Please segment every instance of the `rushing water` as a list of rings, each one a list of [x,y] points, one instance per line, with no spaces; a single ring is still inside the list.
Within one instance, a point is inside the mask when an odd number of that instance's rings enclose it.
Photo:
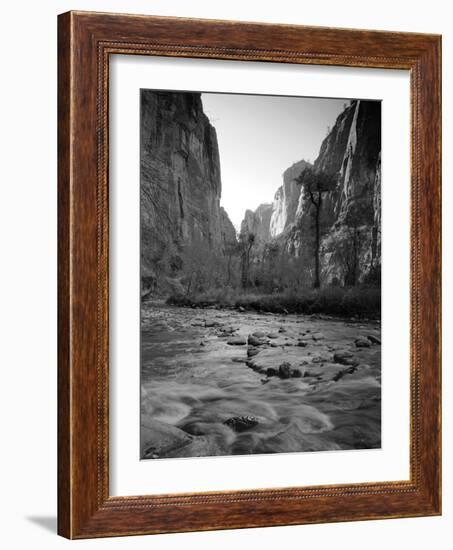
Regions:
[[[313,451],[380,447],[381,427],[380,345],[376,342],[367,347],[356,347],[356,338],[381,337],[377,322],[349,322],[295,315],[280,315],[218,310],[198,310],[147,303],[142,308],[141,431],[142,457],[146,458]],[[265,333],[265,344],[254,349],[253,364],[246,364],[248,345],[229,345],[230,337],[245,337],[254,332]],[[300,377],[283,379],[278,376],[266,376],[267,368],[278,368],[284,361],[300,371]],[[347,366],[335,362],[332,355],[339,351],[351,351],[357,366],[349,372]],[[244,429],[234,428],[227,420],[246,416],[254,421]]]

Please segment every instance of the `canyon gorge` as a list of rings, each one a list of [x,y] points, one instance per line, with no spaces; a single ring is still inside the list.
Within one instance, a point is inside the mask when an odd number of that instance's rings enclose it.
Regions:
[[[381,175],[381,106],[379,101],[351,100],[337,118],[320,146],[319,154],[312,164],[302,159],[283,171],[281,185],[277,182],[273,203],[258,205],[254,211],[246,210],[238,234],[229,218],[228,214],[220,205],[222,188],[220,155],[215,129],[204,112],[201,93],[158,92],[143,90],[141,98],[142,121],[141,130],[141,248],[142,284],[145,294],[151,289],[159,288],[164,292],[182,291],[181,279],[188,256],[213,256],[224,257],[226,264],[233,249],[252,235],[254,256],[251,260],[252,268],[271,249],[294,259],[304,276],[304,284],[309,287],[314,275],[315,249],[314,206],[306,192],[301,174],[308,168],[315,174],[330,174],[335,184],[323,194],[319,220],[319,265],[321,285],[379,284],[381,259],[381,201],[380,197]]]
[[[298,161],[283,167],[281,179],[276,179],[273,201],[263,202],[257,191],[256,208],[246,210],[239,228],[235,228],[222,204],[221,157],[216,130],[203,109],[203,94],[141,90],[140,222],[141,226],[140,381],[140,455],[141,459],[372,449],[381,448],[381,334],[380,327],[381,211],[380,189],[381,105],[376,101],[348,100],[319,145],[319,152],[313,162],[306,161],[302,150]],[[239,123],[236,148],[243,148]],[[244,204],[244,196],[237,195],[238,206]],[[286,140],[284,134],[275,136],[275,140]],[[272,155],[272,150],[262,150],[262,155]]]

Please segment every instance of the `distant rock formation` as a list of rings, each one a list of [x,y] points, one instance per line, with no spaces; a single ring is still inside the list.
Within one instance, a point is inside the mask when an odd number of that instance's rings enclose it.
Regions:
[[[291,225],[295,222],[299,198],[301,190],[300,184],[296,183],[296,179],[306,166],[312,166],[308,162],[302,160],[289,167],[283,174],[283,184],[278,189],[275,195],[272,207],[272,213],[270,223],[270,237],[276,237],[285,231]]]
[[[236,242],[236,232],[226,212],[220,207],[221,181],[219,153],[216,132],[203,111],[200,93],[178,93],[143,90],[141,96],[141,234],[142,276],[152,275],[157,265],[165,260],[167,264],[177,270],[180,263],[179,253],[182,246],[198,242],[212,249],[221,250],[228,241]]]
[[[273,204],[261,204],[254,212],[250,210],[246,210],[243,221],[242,220],[240,231],[242,233],[253,233],[256,237],[258,241],[264,242],[268,242],[271,236],[270,232],[271,218],[273,210]]]
[[[220,220],[221,240],[224,247],[230,244],[236,243],[237,239],[236,235],[236,231],[233,224],[230,219],[226,211],[223,207],[220,207]]]
[[[321,212],[321,279],[324,284],[355,284],[361,282],[378,282],[380,276],[381,256],[381,104],[377,101],[353,100],[340,114],[331,130],[321,145],[319,154],[313,165],[314,172],[323,172],[335,175],[337,183],[334,189],[325,195]],[[260,226],[260,235],[269,235],[268,241],[276,241],[291,254],[303,258],[309,267],[313,262],[314,231],[313,226],[313,205],[303,191],[303,184],[297,183],[296,179],[309,164],[302,160],[286,170],[283,175],[283,184],[276,192],[270,217],[269,228]],[[250,221],[264,206],[268,215],[268,205],[262,205],[253,213],[247,210],[241,229],[253,228]]]

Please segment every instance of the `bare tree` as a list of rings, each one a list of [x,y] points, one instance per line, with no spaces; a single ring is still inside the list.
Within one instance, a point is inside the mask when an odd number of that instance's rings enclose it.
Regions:
[[[230,286],[233,281],[233,275],[235,259],[241,251],[240,250],[240,245],[236,242],[229,242],[231,243],[226,243],[225,247],[224,252],[226,259],[226,270],[227,274],[226,279],[226,286]]]
[[[335,188],[337,182],[337,178],[335,174],[331,174],[323,171],[316,171],[310,167],[306,167],[296,179],[296,182],[302,186],[304,194],[310,201],[314,208],[315,238],[314,254],[315,272],[314,288],[319,288],[321,283],[320,280],[320,221],[324,195]]]
[[[250,262],[251,252],[256,240],[256,237],[254,233],[241,233],[239,237],[239,244],[241,251],[241,278],[242,286],[245,290],[249,285],[249,280]]]

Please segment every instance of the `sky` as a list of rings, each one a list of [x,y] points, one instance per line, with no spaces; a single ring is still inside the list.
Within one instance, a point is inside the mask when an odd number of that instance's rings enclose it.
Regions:
[[[255,210],[261,203],[272,203],[275,192],[282,183],[282,174],[292,164],[302,159],[312,162],[317,158],[320,146],[345,104],[349,104],[349,99],[309,98],[235,94],[202,93],[203,107],[212,124],[216,129],[220,154],[222,185],[221,203],[238,231],[246,209]]]

